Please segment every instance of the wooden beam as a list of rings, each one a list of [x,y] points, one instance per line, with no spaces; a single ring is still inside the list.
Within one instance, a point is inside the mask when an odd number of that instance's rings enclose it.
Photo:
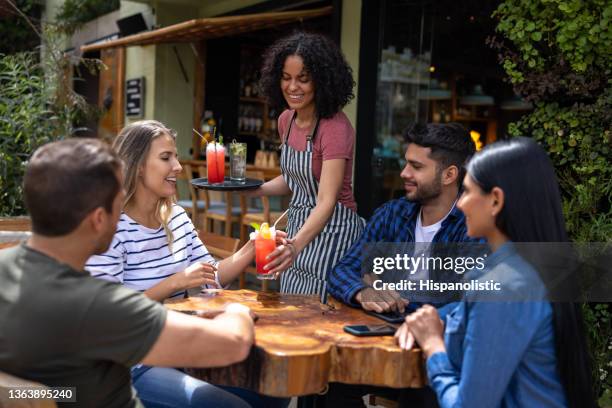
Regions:
[[[100,57],[108,69],[100,71],[99,78],[99,95],[98,106],[104,108],[105,100],[108,104],[108,98],[112,99],[110,107],[102,116],[99,121],[98,130],[99,137],[111,142],[123,127],[124,123],[125,91],[124,93],[125,79],[125,59],[126,52],[123,47],[118,49],[112,49],[102,50]]]
[[[195,69],[194,92],[194,103],[193,128],[200,131],[200,122],[205,110],[205,89],[206,67],[206,59],[207,45],[206,41],[200,41],[196,44],[192,44],[195,55]],[[199,159],[200,143],[200,137],[192,131],[192,155],[193,159]]]
[[[289,23],[331,14],[333,7],[328,6],[319,9],[283,12],[274,12],[234,16],[196,19],[190,20],[155,30],[132,35],[115,40],[96,44],[92,44],[81,47],[82,53],[86,52],[105,49],[138,45],[143,45],[178,42],[191,42],[205,39],[229,36],[254,31],[265,28],[270,28]]]

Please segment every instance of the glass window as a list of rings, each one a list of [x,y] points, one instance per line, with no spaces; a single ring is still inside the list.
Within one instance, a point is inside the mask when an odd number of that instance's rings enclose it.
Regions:
[[[479,147],[505,137],[507,125],[529,110],[530,106],[515,96],[510,85],[503,80],[505,76],[494,51],[487,46],[486,38],[494,34],[495,21],[490,17],[499,2],[483,2],[472,0],[458,1],[440,0],[436,1],[386,0],[380,2],[379,55],[377,81],[375,125],[376,144],[372,150],[371,193],[368,197],[374,197],[373,209],[388,200],[404,196],[403,182],[398,175],[405,164],[404,157],[406,146],[403,137],[404,130],[415,123],[432,123],[459,122],[471,131],[472,137]]]

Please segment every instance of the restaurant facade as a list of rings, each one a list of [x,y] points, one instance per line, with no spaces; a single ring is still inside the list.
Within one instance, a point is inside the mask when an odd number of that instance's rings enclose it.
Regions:
[[[275,123],[278,113],[258,93],[257,84],[262,52],[275,40],[296,30],[304,30],[324,33],[339,43],[353,71],[356,82],[355,98],[344,110],[356,130],[354,189],[360,215],[367,217],[383,202],[403,195],[403,186],[399,174],[404,164],[405,147],[401,131],[416,122],[460,122],[470,130],[475,143],[482,145],[504,137],[509,123],[532,108],[513,94],[493,51],[486,44],[487,38],[495,33],[491,15],[498,2],[467,1],[363,0],[294,1],[215,0],[121,1],[120,9],[89,24],[72,38],[68,48],[85,57],[99,58],[109,67],[97,76],[76,82],[89,100],[103,108],[105,113],[91,129],[98,137],[111,138],[126,124],[143,118],[160,120],[178,131],[177,145],[180,157],[198,159],[202,153],[201,140],[191,129],[206,133],[215,125],[226,142],[233,140],[248,143],[248,161],[254,161],[257,150],[276,154],[279,141]],[[47,0],[47,15],[51,16],[62,0]],[[279,165],[271,159],[270,165]]]

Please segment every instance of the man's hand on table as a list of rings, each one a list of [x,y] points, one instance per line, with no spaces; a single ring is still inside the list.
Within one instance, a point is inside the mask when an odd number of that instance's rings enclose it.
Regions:
[[[359,303],[364,310],[377,312],[378,313],[384,313],[394,311],[401,313],[403,313],[409,302],[408,300],[402,298],[397,291],[379,291],[371,287],[367,287],[359,291],[355,296],[355,301]]]
[[[244,315],[246,315],[253,321],[257,320],[257,315],[248,307],[242,304],[238,303],[229,303],[229,304],[225,306],[224,310],[221,312],[226,313],[236,313]]]

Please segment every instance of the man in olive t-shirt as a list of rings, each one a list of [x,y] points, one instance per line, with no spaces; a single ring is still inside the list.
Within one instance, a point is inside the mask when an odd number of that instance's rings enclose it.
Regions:
[[[0,366],[3,371],[14,373],[53,387],[76,387],[76,403],[65,403],[72,407],[129,407],[138,406],[131,387],[129,367],[141,361],[160,335],[166,316],[166,308],[138,293],[115,284],[95,279],[22,244],[16,247],[0,252],[0,328]]]
[[[75,387],[76,402],[59,403],[60,407],[80,408],[142,407],[132,388],[129,367],[138,363],[169,367],[207,367],[228,365],[244,360],[249,354],[254,338],[253,322],[248,307],[233,303],[213,319],[203,319],[171,311],[141,294],[117,284],[95,279],[84,270],[85,262],[94,254],[100,254],[106,251],[116,230],[125,195],[123,190],[120,159],[105,143],[92,139],[68,139],[46,145],[38,149],[30,159],[24,176],[24,200],[32,221],[33,234],[27,242],[16,247],[0,251],[0,371],[53,387]]]

